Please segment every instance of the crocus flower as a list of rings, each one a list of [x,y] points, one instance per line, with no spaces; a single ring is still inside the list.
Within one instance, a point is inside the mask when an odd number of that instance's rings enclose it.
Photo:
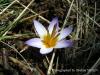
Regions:
[[[53,51],[53,48],[63,48],[72,46],[72,41],[70,40],[66,40],[65,37],[67,37],[72,31],[72,26],[70,26],[61,30],[60,30],[58,22],[58,18],[54,18],[50,23],[50,24],[47,29],[39,22],[35,20],[34,21],[33,20],[36,31],[39,36],[39,38],[33,38],[27,41],[26,42],[27,45],[35,47],[40,48],[40,53],[43,54],[47,54]]]

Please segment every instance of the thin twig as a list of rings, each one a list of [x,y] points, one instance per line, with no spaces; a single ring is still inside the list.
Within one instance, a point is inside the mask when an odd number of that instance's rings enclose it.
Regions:
[[[6,50],[5,49],[5,48],[3,48],[3,64],[5,69],[9,69],[8,58],[7,53],[8,55],[8,51]]]
[[[100,24],[99,24],[93,19],[88,15],[83,12],[82,10],[78,11],[76,10],[77,6],[76,8],[75,4],[71,5],[73,6],[74,10],[80,14],[83,14],[84,15],[92,21],[99,27],[100,27]],[[67,0],[70,5],[72,3],[68,0]]]
[[[0,11],[0,16],[2,14],[10,7],[17,1],[15,0],[7,6],[1,13]]]
[[[38,14],[34,15],[32,15],[21,20],[20,22],[22,22],[33,18],[42,14],[47,12],[49,10],[45,10],[47,11],[44,11]]]
[[[97,68],[100,64],[100,57],[99,57],[95,64],[89,69],[91,70],[87,70],[89,71],[85,74],[83,75],[90,75],[92,72],[92,70]],[[97,69],[97,71],[98,71],[98,70]]]
[[[95,5],[94,9],[95,7],[94,16],[94,21],[96,18],[96,14],[97,6],[96,8],[96,3],[95,1]],[[95,24],[93,21],[93,26],[94,28],[94,24]]]
[[[3,31],[1,35],[4,36],[5,36],[12,27],[14,27],[15,23],[21,18],[26,11],[30,5],[33,5],[31,4],[35,1],[33,0],[32,0],[27,6],[19,15],[14,21],[14,22],[10,25]]]
[[[32,72],[32,70],[33,70],[30,66],[25,58],[19,53],[17,49],[4,42],[2,41],[0,41],[2,43],[6,45],[10,48],[14,50],[14,51],[20,55],[20,56],[28,66]]]
[[[67,22],[69,16],[71,12],[72,6],[74,2],[74,0],[71,2],[71,4],[66,17],[63,24],[62,29],[64,28]]]
[[[36,15],[38,15],[38,17],[42,19],[48,23],[50,23],[50,21],[43,17],[39,14],[38,14],[31,9],[28,8],[29,11]],[[20,2],[18,1],[20,0],[17,0],[18,3],[25,8],[27,7]]]
[[[55,55],[55,51],[54,51],[51,59],[49,67],[47,73],[47,75],[50,75],[51,73],[52,68]]]
[[[48,63],[50,63],[50,62],[47,56],[45,56]]]
[[[59,57],[57,57],[56,65],[55,72],[56,73],[57,73],[58,65]]]
[[[0,20],[1,20],[10,15],[13,14],[13,11],[11,11],[7,13],[2,15],[1,17],[0,15]]]

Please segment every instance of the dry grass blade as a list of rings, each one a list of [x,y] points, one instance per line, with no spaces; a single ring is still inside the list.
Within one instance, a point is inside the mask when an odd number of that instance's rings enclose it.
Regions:
[[[9,57],[10,61],[11,61],[19,67],[20,67],[20,70],[21,68],[23,72],[27,75],[33,75],[34,73],[34,72],[30,70],[30,69],[27,65],[22,62],[21,62],[15,58],[11,57]]]
[[[49,66],[47,73],[47,75],[50,75],[51,73],[52,68],[55,55],[55,52],[53,52],[51,60]]]
[[[75,11],[80,14],[82,13],[83,14],[96,24],[99,28],[100,26],[100,24],[98,23],[94,20],[88,15],[81,10],[79,8],[80,11],[75,10],[78,8],[74,5],[76,4],[74,4],[72,5]],[[70,5],[72,3],[68,0],[67,0]]]
[[[39,14],[38,14],[32,10],[28,8],[29,11],[36,15],[39,15],[37,16],[48,23],[50,23],[50,21],[45,18]],[[26,8],[26,6],[22,4],[22,3],[17,0],[18,3],[25,8]]]
[[[13,14],[13,11],[6,13],[1,16],[0,15],[0,20],[1,20],[7,17],[8,16]]]
[[[0,16],[2,14],[10,7],[15,3],[16,3],[17,0],[15,0],[10,4],[1,12],[0,11]]]
[[[12,27],[14,27],[15,23],[21,18],[28,8],[34,1],[35,0],[32,0],[27,6],[20,14],[14,21],[11,25],[7,25],[9,26],[0,34],[3,36],[5,36]]]
[[[15,58],[11,57],[9,57],[10,61],[11,61],[16,64],[21,68],[24,70],[30,69],[29,70],[31,69],[26,65]]]
[[[100,64],[100,58],[98,58],[98,59],[95,63],[90,69],[91,70],[87,70],[89,71],[85,74],[83,75],[90,75],[91,74],[93,70],[100,71],[96,69]]]
[[[71,11],[74,1],[75,0],[72,0],[71,4],[66,17],[63,24],[62,28],[63,30],[67,22],[68,18],[70,15]]]
[[[15,51],[15,52],[19,54],[24,61],[30,69],[31,71],[32,69],[29,64],[28,64],[26,59],[19,53],[17,49],[4,42],[2,41],[0,41],[0,42],[4,44]]]

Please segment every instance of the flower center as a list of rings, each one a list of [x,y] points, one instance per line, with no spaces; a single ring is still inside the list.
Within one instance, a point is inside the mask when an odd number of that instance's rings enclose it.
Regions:
[[[54,47],[55,46],[58,39],[57,36],[52,36],[48,34],[45,36],[44,37],[43,43],[46,47],[47,48]]]
[[[46,48],[50,48],[55,46],[58,40],[58,35],[60,35],[56,33],[58,33],[56,29],[56,25],[55,25],[52,31],[52,33],[51,35],[48,31],[48,34],[44,36],[43,40],[43,44],[44,44]]]

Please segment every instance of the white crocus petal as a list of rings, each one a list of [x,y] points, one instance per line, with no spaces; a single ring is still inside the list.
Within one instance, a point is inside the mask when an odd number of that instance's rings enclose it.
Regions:
[[[71,47],[73,43],[72,42],[71,40],[67,40],[63,39],[63,40],[58,41],[55,47],[56,48],[62,48]]]
[[[35,47],[40,48],[43,46],[41,41],[42,40],[38,38],[35,38],[31,39],[25,42],[27,45]]]
[[[45,28],[42,24],[35,20],[33,21],[34,23],[34,25],[37,32],[41,39],[42,37],[43,39],[43,36],[47,34],[47,30]]]
[[[58,31],[59,30],[58,19],[57,17],[55,18],[51,21],[49,26],[48,29],[50,34],[52,34],[53,29],[56,24],[56,31]]]
[[[44,47],[40,49],[40,53],[43,54],[47,54],[53,51],[53,48],[46,48]]]
[[[63,39],[69,35],[72,31],[73,27],[72,26],[68,26],[70,27],[66,28],[61,31],[59,36],[58,37],[59,40]]]

